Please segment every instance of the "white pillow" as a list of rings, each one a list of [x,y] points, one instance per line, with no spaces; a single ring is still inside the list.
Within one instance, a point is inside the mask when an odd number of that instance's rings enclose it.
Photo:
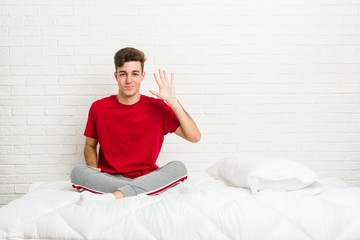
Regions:
[[[288,160],[270,159],[249,159],[227,158],[218,162],[206,170],[208,174],[214,177],[220,177],[226,179],[232,184],[238,187],[250,188],[253,193],[267,189],[281,191],[288,191],[301,189],[309,186],[318,180],[317,175],[310,169],[296,162]]]

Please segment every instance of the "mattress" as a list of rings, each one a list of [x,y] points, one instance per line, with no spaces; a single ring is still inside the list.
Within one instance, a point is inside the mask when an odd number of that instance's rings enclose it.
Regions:
[[[33,184],[27,194],[0,209],[0,239],[149,239],[204,239],[208,240],[213,239],[279,240],[283,239],[300,240],[360,240],[360,188],[350,186],[339,180],[330,178],[320,180],[319,185],[296,191],[280,191],[264,190],[254,194],[248,189],[230,186],[222,180],[213,178],[205,174],[190,175],[187,181],[157,196],[140,195],[119,200],[115,200],[108,204],[92,204],[84,206],[78,206],[80,193],[72,189],[70,182],[64,181]]]

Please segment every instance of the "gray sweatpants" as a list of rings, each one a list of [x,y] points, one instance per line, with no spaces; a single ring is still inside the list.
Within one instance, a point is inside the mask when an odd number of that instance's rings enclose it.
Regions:
[[[99,172],[85,165],[78,166],[73,169],[70,176],[73,187],[81,191],[85,190],[96,193],[111,193],[118,190],[122,192],[125,197],[130,196],[134,196],[138,194],[144,193],[148,195],[152,195],[160,193],[177,184],[183,181],[187,178],[187,170],[184,164],[179,161],[173,161],[152,172],[134,179],[128,178],[121,175],[115,175]]]

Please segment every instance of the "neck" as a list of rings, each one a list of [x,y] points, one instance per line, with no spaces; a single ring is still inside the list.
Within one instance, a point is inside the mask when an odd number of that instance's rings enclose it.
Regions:
[[[118,102],[125,105],[131,105],[137,103],[140,99],[141,95],[139,94],[132,96],[122,96],[121,94],[117,94],[116,99],[117,97]]]

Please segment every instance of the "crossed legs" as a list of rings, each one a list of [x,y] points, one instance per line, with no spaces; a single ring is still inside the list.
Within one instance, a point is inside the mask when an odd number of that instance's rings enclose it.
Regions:
[[[121,175],[113,175],[96,171],[96,170],[84,165],[81,165],[74,168],[71,173],[71,180],[73,187],[79,190],[85,190],[94,193],[113,193],[116,198],[120,198],[130,196],[134,196],[138,194],[143,194],[152,195],[160,193],[177,184],[183,181],[187,178],[187,171],[185,165],[179,161],[173,161],[150,173],[134,179],[128,178]]]

